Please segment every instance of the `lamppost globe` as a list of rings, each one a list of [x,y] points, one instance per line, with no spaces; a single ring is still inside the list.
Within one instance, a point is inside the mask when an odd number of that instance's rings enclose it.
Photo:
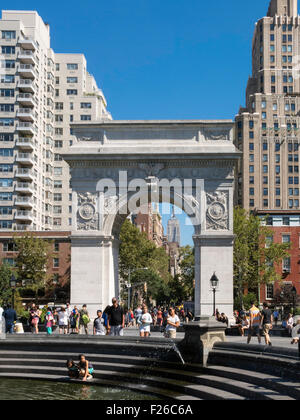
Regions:
[[[214,273],[210,280],[211,285],[213,292],[213,316],[217,315],[216,314],[216,293],[219,282],[219,280],[215,273]]]
[[[10,280],[10,284],[11,288],[16,288],[17,283],[16,279],[14,275],[12,275]]]
[[[210,282],[213,289],[216,289],[218,287],[219,281],[218,276],[217,278],[216,274],[215,272],[211,278]]]

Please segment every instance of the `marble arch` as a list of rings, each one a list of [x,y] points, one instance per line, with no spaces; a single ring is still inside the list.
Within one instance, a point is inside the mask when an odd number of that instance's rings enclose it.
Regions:
[[[184,180],[192,180],[193,184],[192,188],[179,194],[172,188],[169,201],[191,214],[197,210],[201,217],[194,223],[195,231],[193,238],[195,246],[195,308],[196,316],[211,315],[213,311],[213,302],[209,279],[215,271],[220,279],[219,289],[217,293],[217,305],[220,310],[231,315],[233,308],[233,219],[234,173],[240,154],[233,145],[233,122],[228,120],[206,121],[198,120],[194,121],[112,121],[101,123],[88,123],[74,124],[72,129],[78,140],[63,156],[70,166],[73,195],[72,259],[71,266],[71,305],[81,305],[86,302],[92,314],[98,309],[104,309],[119,292],[118,253],[120,228],[128,213],[127,205],[133,193],[124,193],[124,186],[120,182],[120,172],[126,173],[127,186],[135,179],[145,180],[145,186],[140,195],[148,196],[154,190],[158,201],[162,200],[160,189],[156,187],[163,180],[180,180],[184,185]],[[99,191],[98,183],[105,179],[111,180],[117,188],[113,192]],[[201,185],[201,194],[195,186],[198,181]]]

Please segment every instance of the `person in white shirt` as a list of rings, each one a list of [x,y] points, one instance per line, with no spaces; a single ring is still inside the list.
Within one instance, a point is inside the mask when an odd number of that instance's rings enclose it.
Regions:
[[[176,315],[175,310],[174,308],[170,308],[169,311],[169,315],[167,319],[167,325],[165,334],[166,338],[176,339],[177,328],[180,326],[180,320],[178,316]]]
[[[69,318],[66,310],[63,306],[58,314],[58,316],[59,330],[60,334],[67,334],[69,322]]]
[[[289,314],[287,321],[287,329],[291,337],[292,334],[292,331],[294,327],[294,319],[292,314]]]
[[[144,338],[145,337],[150,337],[151,325],[153,321],[152,317],[148,311],[148,309],[146,305],[144,305],[142,315],[139,322],[140,328],[139,326],[140,332],[140,337]]]
[[[70,305],[70,303],[67,303],[66,306],[66,311],[68,318],[68,326],[67,331],[68,329],[68,333],[69,335],[71,324],[71,318],[73,311],[73,309]]]

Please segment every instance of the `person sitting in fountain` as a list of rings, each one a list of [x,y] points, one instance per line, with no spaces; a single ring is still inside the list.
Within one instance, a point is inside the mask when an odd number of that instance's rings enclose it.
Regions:
[[[169,314],[167,320],[167,324],[165,334],[166,338],[175,339],[176,337],[177,332],[177,328],[180,327],[180,320],[178,316],[176,315],[174,307],[169,309]]]
[[[68,374],[70,379],[78,379],[79,377],[79,369],[78,365],[76,365],[72,359],[69,359],[66,364],[68,370]]]
[[[84,382],[88,380],[92,380],[93,378],[94,369],[91,363],[87,360],[86,359],[84,355],[80,355],[79,358],[79,378],[81,378]]]
[[[153,321],[152,317],[148,311],[148,309],[146,305],[143,305],[142,312],[143,310],[142,315],[139,321],[140,337],[144,338],[145,336],[146,338],[150,336],[151,326],[151,325]]]

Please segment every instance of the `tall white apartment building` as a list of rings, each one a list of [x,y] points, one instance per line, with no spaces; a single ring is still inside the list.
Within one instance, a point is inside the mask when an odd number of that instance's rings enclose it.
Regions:
[[[70,127],[70,122],[104,120],[112,118],[107,111],[105,97],[93,78],[87,71],[87,64],[84,56],[80,54],[55,54],[50,45],[50,28],[35,11],[2,11],[2,18],[0,22],[0,138],[0,230],[69,230],[72,222],[70,177],[68,166],[59,155],[75,141]]]

